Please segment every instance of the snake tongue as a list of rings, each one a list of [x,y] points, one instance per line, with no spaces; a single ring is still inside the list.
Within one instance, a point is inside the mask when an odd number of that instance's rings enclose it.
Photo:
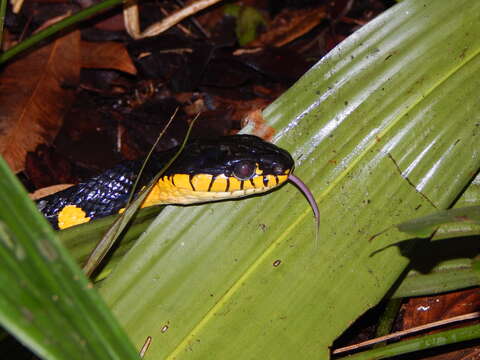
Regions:
[[[320,212],[314,196],[310,190],[304,182],[291,173],[288,177],[289,181],[296,185],[297,187],[303,194],[305,196],[311,207],[315,218],[316,226],[316,236],[315,245],[318,246],[319,235],[318,237],[320,222]]]

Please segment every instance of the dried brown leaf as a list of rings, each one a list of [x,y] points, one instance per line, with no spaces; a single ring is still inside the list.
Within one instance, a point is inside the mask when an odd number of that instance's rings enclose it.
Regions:
[[[275,133],[275,129],[268,125],[264,119],[261,110],[257,109],[258,110],[253,110],[247,114],[243,120],[242,124],[244,127],[248,127],[251,133],[269,142],[273,137]]]
[[[39,189],[29,195],[29,196],[32,200],[36,200],[55,193],[66,189],[72,186],[74,186],[74,184],[58,184]]]
[[[402,329],[408,329],[417,326],[469,313],[475,312],[480,310],[480,288],[471,289],[453,292],[445,294],[426,297],[410,298],[407,303],[402,306],[403,310],[403,314]],[[472,344],[472,346],[466,346],[460,349],[453,348],[448,351],[421,358],[427,360],[450,360],[465,359],[463,360],[478,359],[480,352],[478,345]],[[455,325],[456,327],[468,325],[465,323],[460,323]],[[436,332],[447,329],[443,328],[434,330]]]
[[[432,296],[411,298],[407,303],[403,305],[403,321],[402,328],[406,329],[447,318],[449,318],[480,310],[480,291],[477,287],[476,289],[465,290]]]
[[[134,75],[137,73],[136,69],[124,45],[117,42],[91,42],[83,41],[81,44],[81,60],[83,68],[105,68],[119,70]]]
[[[52,141],[61,126],[64,115],[70,106],[74,98],[74,89],[78,82],[80,57],[79,52],[79,45],[80,35],[79,31],[75,31],[46,46],[40,48],[7,66],[0,76],[0,102],[2,106],[0,113],[0,153],[14,172],[21,171],[24,167],[26,153],[35,149],[38,144]]]
[[[280,47],[287,44],[305,34],[321,23],[328,15],[324,7],[320,7],[317,9],[308,8],[295,10],[287,9],[278,14],[269,25],[267,31],[261,35],[254,41],[248,44],[249,47],[258,47],[269,46]]]

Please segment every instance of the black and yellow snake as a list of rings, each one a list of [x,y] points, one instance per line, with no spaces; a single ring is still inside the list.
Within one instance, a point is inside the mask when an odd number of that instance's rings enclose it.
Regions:
[[[243,197],[271,190],[290,180],[302,187],[300,180],[292,175],[294,161],[288,152],[255,136],[249,135],[236,135],[223,137],[211,140],[199,139],[189,142],[178,157],[159,179],[143,203],[142,207],[163,204],[191,204]],[[38,200],[36,205],[55,229],[63,229],[122,211],[125,207],[142,166],[142,160],[124,162],[97,176],[70,188]],[[178,147],[167,151],[154,154],[149,160],[138,182],[137,191],[149,183],[171,157],[177,152]],[[307,190],[306,196],[310,200],[314,199]],[[317,216],[316,205],[312,205]]]

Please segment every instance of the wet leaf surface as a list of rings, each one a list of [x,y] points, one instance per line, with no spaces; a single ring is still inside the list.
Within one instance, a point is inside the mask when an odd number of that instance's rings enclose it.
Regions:
[[[265,24],[255,28],[257,37],[244,48],[240,47],[236,21],[219,6],[195,17],[196,26],[191,19],[157,37],[133,42],[123,31],[119,15],[115,11],[82,29],[83,40],[95,40],[100,42],[79,42],[77,32],[58,38],[55,42],[11,63],[1,75],[0,96],[3,105],[0,117],[0,151],[14,170],[22,170],[26,161],[25,179],[32,189],[59,183],[74,183],[93,175],[121,160],[143,157],[174,110],[179,107],[177,119],[157,149],[162,150],[178,144],[184,135],[189,119],[201,112],[193,136],[215,136],[234,133],[243,127],[266,139],[272,139],[276,133],[273,128],[265,123],[260,111],[286,90],[330,49],[393,3],[375,0],[365,1],[335,1],[329,4],[317,1],[300,1],[244,2],[247,6],[255,6],[265,19]],[[405,307],[405,327],[428,315],[431,320],[450,314],[450,307],[466,308],[479,300],[474,291],[466,291],[457,296],[435,298],[434,302],[444,304],[443,310],[418,312],[419,308],[431,306],[424,302],[409,302]],[[27,28],[28,33],[48,19],[49,5],[28,5],[10,24],[13,38]],[[142,21],[145,26],[178,9],[178,3],[142,4]],[[55,16],[65,13],[65,8],[55,10]],[[79,84],[77,79],[80,66],[82,66]],[[34,19],[28,27],[26,19]],[[335,153],[330,164],[335,165]],[[73,107],[66,113],[73,101]]]

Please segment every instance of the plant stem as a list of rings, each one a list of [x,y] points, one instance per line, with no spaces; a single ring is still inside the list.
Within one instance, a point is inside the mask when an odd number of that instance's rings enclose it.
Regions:
[[[0,49],[3,43],[3,32],[5,20],[6,10],[7,4],[7,0],[0,0]]]
[[[73,15],[64,19],[33,35],[10,49],[4,53],[0,55],[0,64],[4,63],[19,53],[29,48],[48,37],[64,29],[85,19],[97,14],[122,2],[122,0],[107,0],[80,11]],[[4,1],[2,0],[2,6]]]
[[[349,360],[378,359],[390,358],[391,357],[413,352],[456,343],[480,338],[480,324],[467,326],[429,335],[427,335],[409,340],[404,341],[378,348],[352,355],[348,357]]]

